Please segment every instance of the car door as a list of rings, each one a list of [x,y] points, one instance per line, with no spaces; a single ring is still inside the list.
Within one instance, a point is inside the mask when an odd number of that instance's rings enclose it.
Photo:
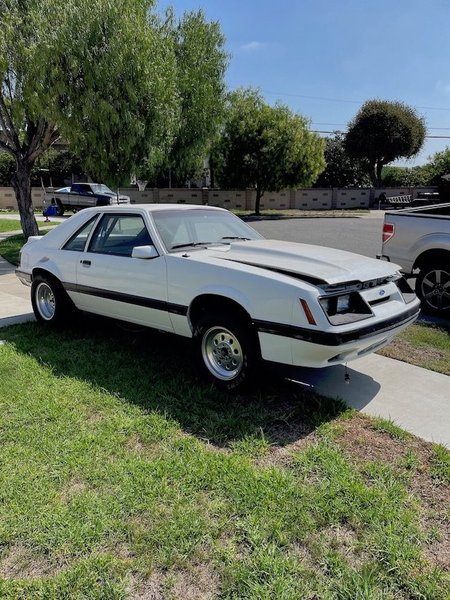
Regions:
[[[71,188],[71,192],[69,195],[70,205],[77,206],[85,208],[88,207],[95,207],[97,204],[97,198],[92,190],[88,184],[73,184]]]
[[[154,258],[132,258],[133,247],[153,245],[142,215],[131,213],[122,214],[114,213],[104,213],[91,237],[87,250],[81,255],[77,265],[76,295],[78,306],[91,312],[169,331],[173,330],[167,306],[167,278],[165,257],[157,254],[156,249]]]

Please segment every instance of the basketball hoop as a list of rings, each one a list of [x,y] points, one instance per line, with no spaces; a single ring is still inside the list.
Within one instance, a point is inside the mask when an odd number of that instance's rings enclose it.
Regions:
[[[137,180],[136,179],[136,183],[138,187],[138,190],[142,192],[143,191],[144,191],[148,182],[149,181]]]

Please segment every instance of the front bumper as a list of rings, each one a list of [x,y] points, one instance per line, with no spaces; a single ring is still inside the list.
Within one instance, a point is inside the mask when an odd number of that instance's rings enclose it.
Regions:
[[[32,283],[32,278],[31,274],[16,268],[15,273],[16,275],[21,282],[22,283],[30,287]]]
[[[312,367],[316,368],[345,363],[373,352],[388,344],[399,333],[418,318],[420,310],[417,300],[412,307],[398,315],[374,324],[370,324],[343,332],[321,331],[285,325],[279,325],[262,322],[255,322],[258,332],[261,349],[262,358],[269,361],[297,366]]]

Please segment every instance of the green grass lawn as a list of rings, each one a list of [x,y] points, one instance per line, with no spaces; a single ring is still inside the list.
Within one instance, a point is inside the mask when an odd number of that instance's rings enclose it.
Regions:
[[[442,324],[436,324],[424,322],[416,322],[404,331],[388,346],[382,349],[379,353],[385,356],[406,362],[445,374],[450,376],[450,325]]]
[[[4,233],[12,231],[21,230],[20,220],[2,219],[0,216],[0,233]],[[45,227],[57,225],[59,222],[45,222],[43,221],[39,223],[41,227]]]
[[[293,385],[265,379],[251,396],[228,397],[201,383],[186,357],[191,355],[189,342],[154,333],[131,335],[115,329],[109,322],[82,319],[66,332],[50,333],[31,323],[0,330],[0,365],[0,597],[7,599],[94,599],[153,598],[381,600],[412,599],[449,599],[450,453],[442,447],[424,443],[384,421],[369,419],[347,410],[338,402],[323,399]]]
[[[0,240],[0,256],[1,256],[14,265],[18,266],[20,258],[20,250],[26,241],[25,237],[21,234],[19,234]]]
[[[17,234],[19,235],[10,236],[0,241],[0,255],[12,264],[18,266],[20,259],[20,251],[21,247],[25,244],[26,238],[21,234]],[[48,222],[50,223],[45,223],[45,227],[59,224],[57,223]],[[45,235],[46,231],[40,228],[40,235]]]
[[[20,220],[2,219],[0,217],[0,233],[4,233],[6,232],[20,230],[21,228]]]

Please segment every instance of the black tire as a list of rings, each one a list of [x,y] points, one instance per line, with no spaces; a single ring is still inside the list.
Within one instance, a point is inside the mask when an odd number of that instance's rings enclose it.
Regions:
[[[446,317],[450,315],[450,264],[438,259],[436,262],[427,264],[422,267],[416,280],[415,292],[420,299],[423,311],[428,313]]]
[[[251,329],[250,325],[245,323],[242,319],[217,313],[210,313],[199,320],[195,327],[193,336],[197,363],[203,377],[214,384],[217,388],[230,392],[246,387],[252,380],[260,360],[259,346],[256,335]]]
[[[58,208],[58,211],[57,216],[63,216],[65,211],[64,207],[60,199],[56,199],[56,203]]]
[[[34,277],[31,289],[31,298],[33,310],[37,321],[41,324],[47,327],[55,327],[65,325],[68,321],[75,311],[75,307],[60,283],[56,278],[39,274]]]

